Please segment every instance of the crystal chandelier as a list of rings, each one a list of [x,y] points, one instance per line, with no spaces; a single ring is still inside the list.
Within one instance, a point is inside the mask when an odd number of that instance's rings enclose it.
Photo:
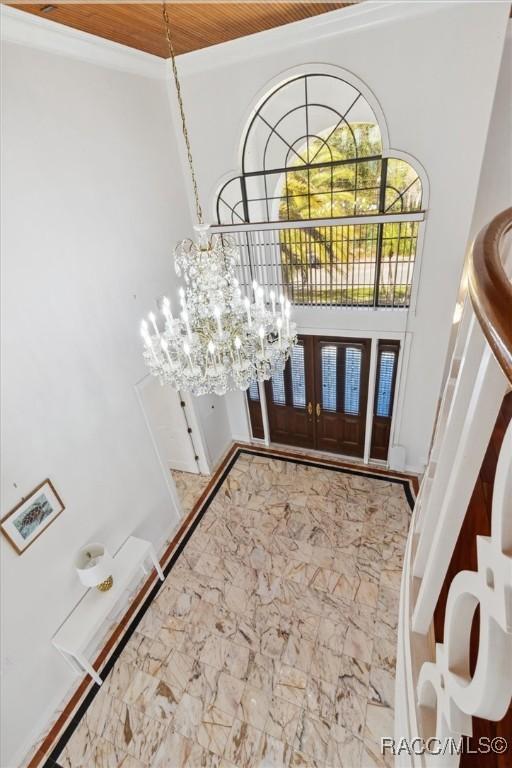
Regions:
[[[141,324],[145,361],[152,375],[158,376],[162,384],[169,383],[178,390],[190,391],[194,395],[213,393],[221,395],[230,389],[247,389],[251,382],[267,380],[283,369],[296,338],[296,327],[290,318],[290,302],[281,294],[278,298],[272,290],[268,294],[255,280],[252,285],[252,297],[243,295],[236,277],[236,269],[240,262],[240,254],[235,242],[228,235],[208,233],[208,227],[204,225],[195,175],[166,7],[164,2],[163,15],[194,192],[198,222],[196,242],[187,239],[178,244],[174,251],[176,274],[184,279],[185,287],[180,288],[180,307],[177,317],[173,316],[169,298],[162,299],[159,319],[152,313]]]

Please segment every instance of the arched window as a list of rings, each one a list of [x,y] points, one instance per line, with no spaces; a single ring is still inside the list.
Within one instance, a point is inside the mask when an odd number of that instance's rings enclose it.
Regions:
[[[251,118],[243,144],[241,173],[224,184],[217,198],[218,225],[240,226],[254,234],[258,228],[245,226],[260,224],[263,232],[274,231],[275,260],[279,269],[278,281],[295,303],[405,307],[409,304],[422,200],[422,185],[417,173],[409,163],[384,152],[380,125],[374,112],[359,89],[338,76],[320,73],[297,76],[276,87],[261,103]],[[268,234],[261,237],[268,260],[270,242]],[[250,242],[246,236],[245,245],[250,258]]]

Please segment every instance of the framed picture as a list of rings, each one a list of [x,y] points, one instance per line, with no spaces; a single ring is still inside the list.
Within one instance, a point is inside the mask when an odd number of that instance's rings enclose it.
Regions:
[[[65,508],[63,503],[50,480],[46,479],[32,491],[30,495],[17,504],[0,522],[1,530],[18,554],[22,554],[34,541],[55,519]]]

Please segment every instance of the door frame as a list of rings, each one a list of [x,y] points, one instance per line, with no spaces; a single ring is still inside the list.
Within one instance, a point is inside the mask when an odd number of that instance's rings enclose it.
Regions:
[[[177,391],[177,396],[184,405],[182,408],[182,414],[185,430],[191,429],[191,438],[198,458],[196,463],[199,474],[210,475],[210,468],[205,450],[205,444],[204,437],[201,425],[196,413],[193,402],[193,397],[188,393]],[[149,383],[152,378],[151,374],[145,374],[134,386],[136,396],[143,414],[146,425],[163,471],[165,475],[170,474],[170,470],[166,465],[159,451],[158,446],[142,397],[142,391],[145,385]],[[166,386],[170,387],[172,385],[168,384]]]
[[[379,339],[398,340],[400,344],[397,365],[396,378],[390,434],[389,449],[393,446],[395,435],[399,433],[402,418],[404,386],[407,374],[410,352],[411,334],[405,331],[354,329],[341,329],[308,327],[296,329],[299,336],[307,336],[330,337],[334,339],[370,339],[370,355],[368,392],[366,410],[366,422],[364,452],[362,459],[344,454],[332,454],[356,463],[360,462],[366,465],[373,464],[386,467],[389,463],[389,453],[387,461],[371,459],[370,455],[376,376],[378,345]],[[247,405],[245,409],[248,431],[252,441],[260,444],[265,441],[253,436]],[[269,435],[269,427],[267,418],[265,428]],[[265,414],[263,414],[263,421],[265,426]]]

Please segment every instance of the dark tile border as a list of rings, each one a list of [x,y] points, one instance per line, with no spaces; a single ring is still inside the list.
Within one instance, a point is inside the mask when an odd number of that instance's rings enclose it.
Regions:
[[[167,563],[163,568],[164,576],[168,576],[175,564],[237,460],[243,454],[258,456],[300,465],[311,466],[326,470],[370,478],[383,482],[402,484],[411,512],[414,506],[414,498],[409,480],[384,474],[378,474],[368,471],[333,465],[305,457],[301,459],[267,451],[252,450],[248,448],[237,448],[213,486]],[[89,690],[44,763],[42,768],[61,768],[58,759],[100,689],[98,684],[94,683]],[[134,617],[108,660],[100,671],[103,681],[107,677],[117,660],[162,586],[162,582],[158,580],[152,588]]]

